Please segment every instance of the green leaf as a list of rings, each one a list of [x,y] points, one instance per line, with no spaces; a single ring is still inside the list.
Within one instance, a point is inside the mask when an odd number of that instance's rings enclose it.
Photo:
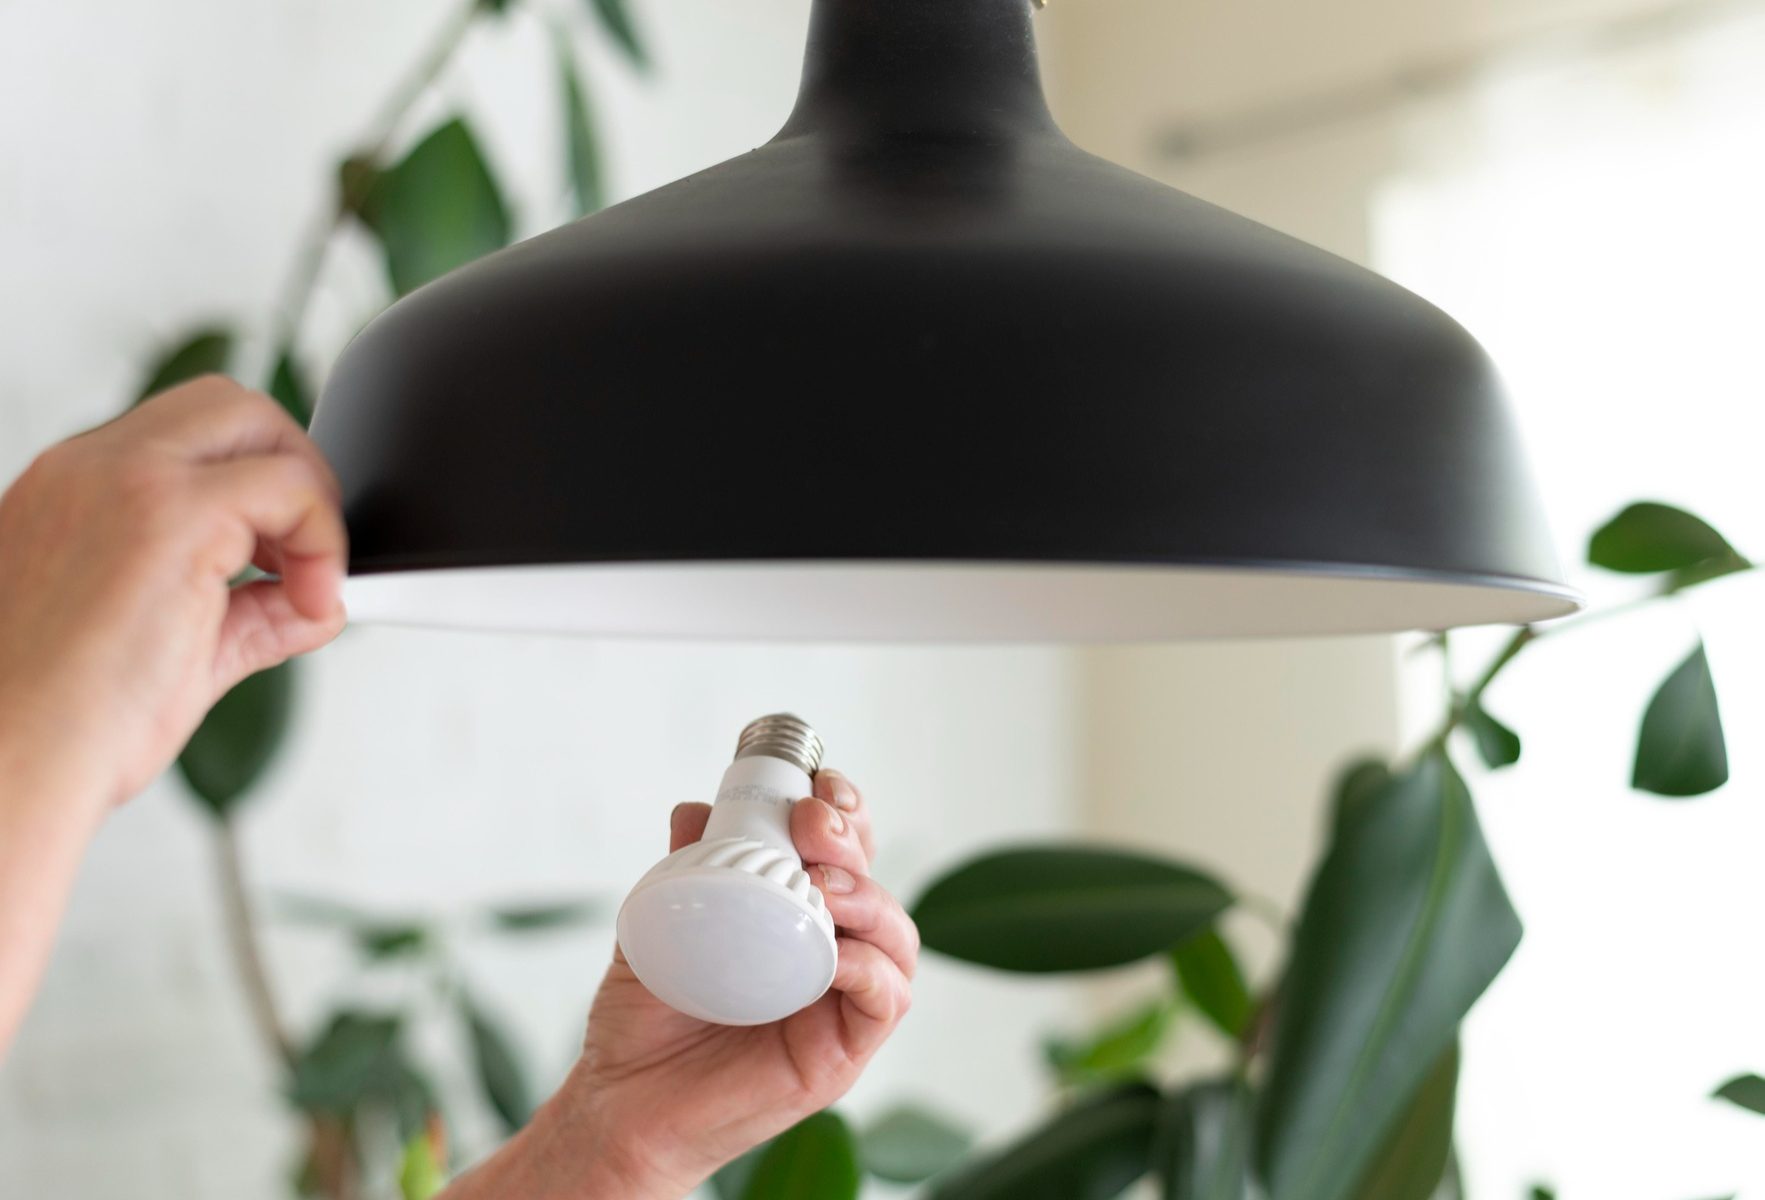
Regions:
[[[1283,983],[1267,1075],[1257,1113],[1257,1159],[1270,1200],[1346,1200],[1438,1060],[1453,1043],[1460,1020],[1509,959],[1520,938],[1520,926],[1483,840],[1469,794],[1443,753],[1431,753],[1350,814],[1336,829],[1333,842],[1312,881]]]
[[[303,428],[310,425],[312,415],[311,392],[291,351],[285,350],[277,356],[268,386],[268,394],[280,404]]]
[[[744,1200],[856,1200],[862,1179],[856,1142],[843,1119],[829,1110],[809,1117],[774,1140],[761,1155],[743,1193]]]
[[[1390,766],[1383,760],[1368,758],[1352,763],[1339,774],[1332,789],[1332,826],[1339,829],[1346,821],[1354,820],[1390,787],[1393,776]]]
[[[591,0],[592,6],[604,30],[622,50],[633,65],[641,69],[648,69],[649,57],[635,26],[626,0]]]
[[[491,911],[489,917],[497,927],[510,932],[536,932],[585,922],[598,917],[603,910],[599,901],[584,899],[553,904],[502,907]]]
[[[1689,572],[1677,585],[1685,586],[1750,566],[1723,536],[1699,517],[1676,507],[1653,502],[1640,502],[1627,507],[1593,535],[1587,555],[1591,564],[1623,573]]]
[[[1466,706],[1463,716],[1463,725],[1472,737],[1482,761],[1492,770],[1510,766],[1518,762],[1521,756],[1522,744],[1520,736],[1510,728],[1487,712],[1478,701],[1473,700]]]
[[[357,946],[367,958],[378,961],[419,953],[427,948],[430,940],[428,930],[419,925],[370,925],[355,928],[354,933]]]
[[[165,390],[203,375],[227,372],[234,347],[234,337],[231,331],[223,328],[207,328],[192,334],[181,343],[167,351],[154,363],[136,396],[137,404]]]
[[[1721,1099],[1760,1115],[1765,1115],[1765,1079],[1755,1074],[1742,1074],[1726,1082],[1713,1094],[1715,1098]]]
[[[1153,1135],[1161,1099],[1155,1089],[1137,1085],[1081,1100],[1007,1148],[944,1177],[932,1187],[929,1200],[1113,1200],[1150,1170]]]
[[[246,678],[219,699],[194,733],[177,760],[177,768],[190,789],[217,817],[225,816],[244,799],[269,766],[285,739],[293,708],[293,663],[287,662]]]
[[[1454,1116],[1459,1060],[1456,1044],[1440,1059],[1413,1097],[1353,1195],[1355,1200],[1428,1200],[1436,1195],[1446,1174],[1452,1151]]]
[[[402,1019],[395,1015],[346,1010],[336,1014],[322,1032],[296,1057],[289,1092],[289,1101],[302,1111],[350,1119],[363,1108],[383,1111],[394,1119],[402,1141],[421,1133],[435,1107],[433,1088],[406,1058],[401,1042]]]
[[[399,1174],[399,1183],[402,1200],[430,1200],[443,1191],[447,1183],[446,1172],[437,1155],[431,1138],[425,1134],[413,1137],[406,1142]]]
[[[401,1020],[395,1016],[347,1010],[335,1014],[329,1024],[295,1060],[290,1099],[301,1110],[343,1116],[352,1112],[371,1088],[373,1082],[395,1058]]]
[[[604,208],[605,194],[601,155],[592,109],[572,51],[567,43],[560,46],[559,54],[565,116],[567,159],[575,213],[578,217]]]
[[[1064,1085],[1074,1086],[1098,1083],[1119,1083],[1145,1074],[1146,1061],[1158,1050],[1176,1015],[1177,1006],[1170,998],[1161,998],[1142,1006],[1108,1025],[1088,1041],[1080,1042],[1053,1040],[1046,1046],[1046,1057]]]
[[[1721,787],[1729,778],[1728,759],[1717,694],[1702,642],[1659,687],[1647,708],[1639,734],[1632,781],[1634,788],[1662,796],[1676,798],[1699,796]]]
[[[1249,1165],[1253,1107],[1248,1089],[1239,1080],[1225,1079],[1198,1084],[1168,1097],[1161,1116],[1154,1162],[1163,1184],[1163,1200],[1244,1200],[1249,1194]]]
[[[756,1147],[725,1165],[712,1176],[711,1183],[718,1200],[743,1200],[749,1181],[772,1141],[768,1141]]]
[[[506,1130],[511,1133],[523,1127],[531,1117],[533,1109],[531,1094],[517,1055],[509,1039],[470,996],[461,995],[461,1008],[468,1025],[475,1069],[485,1098],[501,1120]]]
[[[1251,1019],[1254,1004],[1240,967],[1230,949],[1215,929],[1209,928],[1182,941],[1171,952],[1171,959],[1183,991],[1201,1012],[1225,1035],[1235,1040],[1243,1035]]]
[[[883,1180],[906,1184],[919,1183],[951,1168],[963,1159],[970,1149],[972,1139],[968,1133],[937,1114],[910,1105],[889,1110],[860,1134],[860,1158],[866,1170]]]
[[[912,912],[927,947],[956,958],[1000,969],[1027,972],[1079,971],[1121,965],[1159,953],[1211,923],[1232,902],[1229,892],[1212,878],[1177,863],[1124,851],[1078,847],[1039,847],[994,852],[968,862],[934,882]]]
[[[1551,1188],[1541,1185],[1536,1185],[1531,1188],[1530,1195],[1530,1200],[1556,1200],[1556,1192]]]
[[[392,286],[401,295],[509,243],[512,225],[502,196],[471,131],[462,119],[454,118],[430,133],[397,166],[345,187],[365,190],[360,203],[360,216],[382,241]]]

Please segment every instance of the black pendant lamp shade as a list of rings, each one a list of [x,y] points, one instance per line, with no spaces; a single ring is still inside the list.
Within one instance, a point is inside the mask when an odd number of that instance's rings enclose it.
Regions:
[[[1355,265],[1081,152],[1053,126],[1039,85],[1028,0],[816,0],[801,100],[780,135],[758,150],[482,260],[413,293],[373,322],[336,365],[313,429],[342,479],[353,545],[349,602],[358,620],[631,634],[820,638],[1074,640],[1373,631],[1539,620],[1572,611],[1502,393],[1485,353],[1457,324],[1411,293]]]

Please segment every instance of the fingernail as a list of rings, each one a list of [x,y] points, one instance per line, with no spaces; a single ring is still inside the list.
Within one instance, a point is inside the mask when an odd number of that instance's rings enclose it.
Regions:
[[[854,811],[858,806],[858,798],[855,788],[842,776],[834,772],[830,782],[830,788],[835,806],[846,811]]]
[[[833,894],[849,894],[855,890],[855,880],[849,872],[836,866],[824,865],[820,867],[823,879],[823,891]]]
[[[838,835],[843,835],[846,831],[848,824],[846,817],[836,808],[830,808],[832,832]]]

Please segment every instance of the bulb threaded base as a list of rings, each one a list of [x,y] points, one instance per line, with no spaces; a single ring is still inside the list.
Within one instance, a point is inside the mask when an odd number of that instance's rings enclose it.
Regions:
[[[776,758],[800,768],[806,774],[813,776],[822,762],[823,746],[821,739],[807,723],[793,714],[783,713],[761,717],[748,724],[741,732],[734,757],[738,761],[744,758],[763,756]]]

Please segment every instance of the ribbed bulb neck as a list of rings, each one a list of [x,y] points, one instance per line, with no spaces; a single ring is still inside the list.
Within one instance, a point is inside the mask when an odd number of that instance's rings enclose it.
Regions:
[[[994,137],[1054,127],[1042,88],[1032,26],[1032,0],[814,0],[802,86],[795,109],[781,137],[812,133],[855,136],[925,135]]]

